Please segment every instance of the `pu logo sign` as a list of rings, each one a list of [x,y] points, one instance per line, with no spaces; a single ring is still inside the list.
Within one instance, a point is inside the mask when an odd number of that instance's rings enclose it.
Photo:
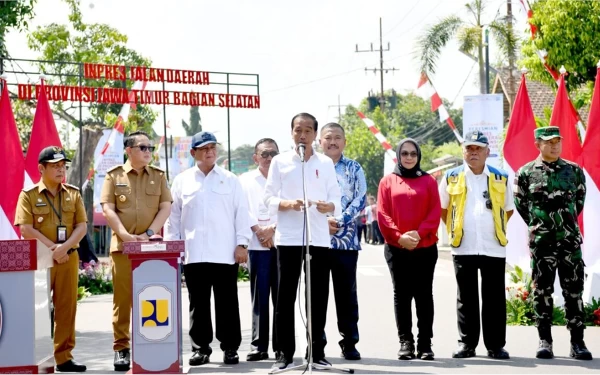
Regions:
[[[172,292],[164,286],[160,285],[147,285],[139,292],[137,296],[139,316],[138,327],[140,335],[146,340],[152,342],[156,342],[163,341],[173,333],[172,314],[173,314],[172,297]]]

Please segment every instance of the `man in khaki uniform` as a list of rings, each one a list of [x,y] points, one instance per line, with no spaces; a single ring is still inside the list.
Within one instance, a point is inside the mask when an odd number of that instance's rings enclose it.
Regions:
[[[80,241],[86,234],[87,220],[83,201],[78,188],[62,182],[66,174],[66,162],[70,161],[60,147],[47,147],[40,152],[38,169],[41,175],[40,181],[35,185],[22,191],[18,200],[15,222],[20,228],[23,238],[39,240],[53,251],[54,264],[50,271],[51,277],[50,283],[54,308],[54,355],[57,365],[55,370],[63,372],[86,372],[86,366],[75,362],[71,353],[75,345],[75,324],[77,301],[79,258],[77,250]]]
[[[115,167],[107,172],[101,194],[101,201],[104,215],[113,232],[110,249],[112,262],[113,287],[114,291],[113,298],[114,367],[115,371],[127,371],[130,367],[130,326],[132,302],[131,279],[131,263],[127,255],[122,252],[123,248],[122,243],[132,241],[146,241],[152,236],[160,231],[170,214],[172,198],[168,188],[165,173],[160,169],[150,165],[154,148],[150,143],[149,136],[145,132],[137,131],[125,138],[124,145],[128,159],[126,163]]]

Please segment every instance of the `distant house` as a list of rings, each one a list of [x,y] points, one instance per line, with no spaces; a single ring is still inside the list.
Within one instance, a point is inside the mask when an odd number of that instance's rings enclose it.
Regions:
[[[540,82],[527,79],[527,88],[534,114],[536,117],[541,119],[545,118],[544,109],[548,108],[552,109],[554,104],[556,87],[552,87]],[[494,94],[503,94],[504,98],[504,117],[507,123],[509,122],[513,104],[509,95],[508,69],[501,69],[496,76],[491,91]],[[589,112],[589,108],[585,106],[578,111],[583,123],[587,125],[587,120]],[[513,72],[515,86],[515,96],[519,89],[520,85],[520,72]]]

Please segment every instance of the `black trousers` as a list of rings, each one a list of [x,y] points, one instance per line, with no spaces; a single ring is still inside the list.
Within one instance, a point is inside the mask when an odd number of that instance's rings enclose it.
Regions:
[[[277,250],[273,248],[269,250],[249,250],[249,260],[248,264],[249,268],[251,300],[252,302],[252,333],[251,350],[258,350],[262,352],[267,352],[269,345],[270,321],[269,309],[270,311],[270,298],[272,301],[274,311],[276,305],[277,289],[278,284],[277,263]],[[273,337],[273,350],[277,352],[276,339],[275,334]],[[273,333],[275,332],[274,319],[273,321]]]
[[[305,252],[303,246],[278,246],[277,251],[277,258],[279,282],[275,315],[275,331],[277,346],[286,358],[292,359],[295,352],[295,304],[299,281]],[[310,246],[311,264],[312,301],[311,302],[313,342],[313,358],[320,359],[324,357],[324,349],[327,342],[324,334],[329,290],[329,270],[327,258],[329,248]]]
[[[213,339],[213,332],[211,316],[211,289],[214,293],[215,301],[215,313],[216,337],[220,342],[221,350],[237,350],[241,342],[241,334],[237,284],[238,264],[198,263],[184,264],[185,279],[189,294],[190,328],[189,332],[193,351],[198,351],[209,355],[212,351],[209,346]]]
[[[372,239],[374,243],[383,244],[385,242],[378,225],[378,221],[377,220],[373,220],[372,225],[373,230],[372,231]]]
[[[359,318],[359,310],[358,305],[356,276],[359,251],[355,250],[341,250],[329,249],[329,265],[331,272],[336,309],[338,329],[342,338],[339,343],[342,348],[354,347],[359,340],[358,322]]]
[[[417,347],[426,349],[430,347],[433,334],[434,306],[433,295],[433,278],[438,256],[438,250],[435,244],[429,247],[410,250],[403,249],[384,244],[384,254],[391,274],[394,290],[394,307],[399,341],[415,343],[412,331],[412,300],[415,300],[416,313],[417,317],[418,337]]]
[[[479,344],[480,322],[478,275],[480,270],[482,279],[481,294],[482,305],[481,312],[481,323],[483,330],[484,344],[488,350],[495,350],[505,347],[506,329],[505,268],[505,258],[492,257],[480,255],[454,255],[453,259],[457,284],[457,307],[458,329],[461,342],[474,349]]]

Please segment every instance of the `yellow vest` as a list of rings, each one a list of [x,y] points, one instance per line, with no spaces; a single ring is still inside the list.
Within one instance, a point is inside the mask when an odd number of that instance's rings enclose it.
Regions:
[[[446,221],[447,229],[451,246],[456,248],[460,246],[463,234],[463,225],[465,209],[467,189],[464,170],[465,166],[463,165],[447,172],[445,176],[447,183],[447,191],[449,195],[449,202]],[[488,185],[489,199],[492,205],[492,213],[494,222],[496,238],[502,246],[506,246],[507,242],[506,234],[507,220],[507,215],[503,208],[505,203],[505,198],[507,182],[508,177],[506,173],[493,167],[488,166],[490,173],[488,180]]]

